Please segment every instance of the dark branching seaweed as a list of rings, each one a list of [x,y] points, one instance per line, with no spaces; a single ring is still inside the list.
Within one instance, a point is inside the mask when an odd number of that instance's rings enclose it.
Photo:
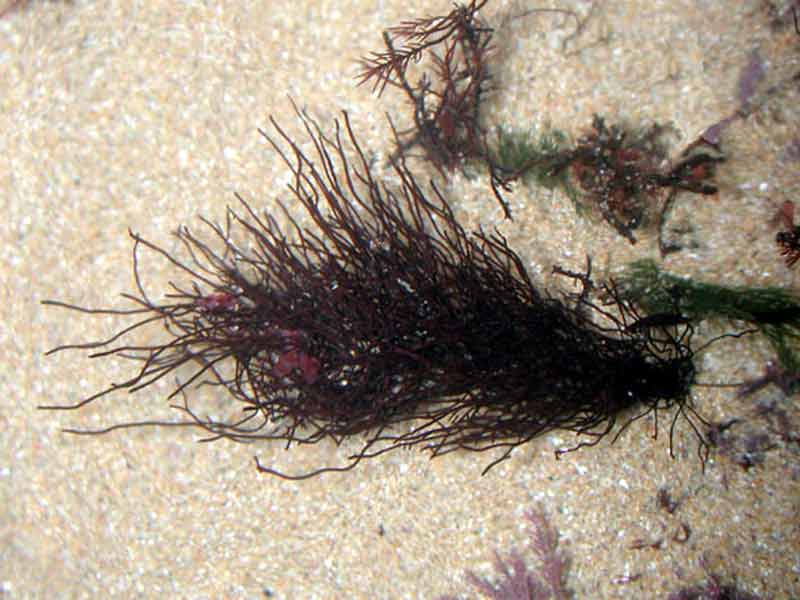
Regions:
[[[778,365],[768,361],[762,376],[739,384],[737,396],[741,398],[751,395],[772,383],[789,397],[800,389],[800,301],[789,290],[773,287],[760,288],[743,286],[729,287],[677,277],[661,271],[653,261],[645,260],[632,263],[618,281],[621,297],[636,303],[643,311],[652,313],[657,320],[665,309],[671,308],[694,322],[707,319],[744,321],[755,328],[745,332],[759,332],[766,336],[776,352]],[[706,424],[705,437],[719,452],[746,470],[763,462],[765,453],[778,447],[777,439],[786,444],[797,444],[798,437],[790,413],[773,402],[764,402],[757,407],[755,414],[768,422],[768,430],[755,430],[746,420],[735,418]]]
[[[569,156],[569,166],[579,189],[585,193],[589,200],[601,213],[603,218],[632,243],[637,242],[632,232],[642,223],[648,201],[660,193],[662,181],[658,170],[667,153],[660,142],[662,127],[655,126],[646,132],[632,135],[624,128],[613,126],[608,128],[603,119],[596,116],[593,122],[593,130],[578,141],[577,147]]]
[[[47,408],[77,409],[116,391],[137,392],[186,364],[198,366],[169,396],[188,418],[175,424],[152,421],[112,426],[93,434],[136,425],[196,426],[208,432],[207,440],[226,439],[239,442],[281,440],[292,446],[364,433],[364,443],[345,466],[325,467],[295,478],[352,468],[361,460],[398,448],[419,446],[437,455],[460,449],[480,451],[498,447],[504,451],[487,469],[509,455],[514,448],[549,430],[568,430],[583,436],[573,449],[598,443],[626,410],[640,411],[626,422],[674,405],[687,420],[694,414],[688,390],[694,378],[690,326],[668,333],[666,327],[650,327],[610,284],[602,304],[589,299],[590,276],[558,271],[583,283],[583,292],[562,300],[536,291],[517,255],[499,234],[465,233],[435,186],[425,193],[401,160],[393,169],[400,187],[378,183],[346,117],[329,136],[304,113],[298,113],[315,148],[313,160],[272,120],[277,136],[265,135],[291,171],[290,201],[301,205],[315,226],[306,229],[279,203],[291,227],[283,228],[275,217],[257,212],[240,197],[245,216],[229,210],[225,227],[207,222],[216,239],[212,245],[182,227],[176,232],[189,258],[182,260],[134,233],[134,270],[138,293],[123,296],[133,303],[132,309],[87,309],[52,301],[46,303],[92,314],[126,315],[139,319],[109,339],[91,343],[61,346],[52,350],[89,349],[92,357],[117,357],[140,365],[129,380],[114,384],[74,405]],[[141,280],[138,254],[143,248],[162,256],[189,281],[174,285],[162,301],[149,296]],[[189,386],[203,384],[225,387],[234,400],[229,418],[209,418],[189,400]],[[147,345],[124,341],[135,332],[152,324],[164,326],[168,340]],[[257,462],[262,472],[286,476]],[[248,245],[236,245],[235,237],[246,239]]]
[[[473,0],[468,4],[457,4],[448,15],[406,21],[383,32],[385,49],[362,60],[360,83],[372,82],[373,90],[381,94],[388,85],[402,90],[413,108],[413,128],[396,134],[397,148],[392,158],[396,160],[414,146],[421,146],[428,160],[444,175],[471,163],[487,165],[492,189],[507,218],[512,216],[500,190],[510,190],[512,182],[530,176],[550,187],[560,183],[568,188],[566,172],[571,170],[577,185],[594,208],[626,238],[635,243],[632,231],[640,224],[648,207],[646,201],[667,188],[673,192],[662,208],[665,212],[677,189],[712,195],[717,189],[707,181],[713,176],[713,166],[722,158],[699,152],[683,153],[676,164],[665,171],[660,167],[667,155],[660,141],[663,128],[657,127],[640,134],[618,127],[607,128],[602,118],[595,117],[592,132],[581,139],[574,149],[561,148],[563,137],[544,140],[542,144],[529,144],[523,135],[500,132],[496,144],[490,144],[481,122],[481,105],[489,90],[493,30],[476,14],[489,0]],[[426,57],[433,66],[413,85],[407,71],[412,63],[418,63]],[[559,9],[533,9],[517,16],[522,17],[538,12],[558,12],[575,15]]]
[[[717,188],[708,181],[713,177],[715,165],[724,159],[704,152],[683,151],[677,160],[665,169],[660,165],[668,156],[661,140],[666,128],[657,125],[640,132],[617,126],[607,127],[603,119],[596,116],[593,123],[593,131],[582,138],[570,157],[569,166],[577,182],[577,186],[586,196],[586,202],[599,209],[604,219],[632,243],[637,242],[632,232],[641,225],[649,214],[658,212],[663,217],[679,190],[705,195],[716,194]],[[661,197],[664,191],[670,192],[665,200]]]
[[[429,161],[445,176],[470,160],[488,164],[492,191],[509,219],[510,210],[499,189],[509,189],[510,180],[492,162],[480,120],[480,107],[490,84],[489,60],[493,49],[491,43],[493,32],[477,15],[489,0],[472,0],[468,5],[457,4],[448,15],[406,21],[383,32],[385,50],[374,53],[362,61],[362,69],[359,75],[360,83],[372,82],[374,90],[381,94],[389,84],[403,91],[413,108],[414,128],[401,133],[395,132],[398,144],[393,161],[415,146],[421,147]],[[412,63],[418,63],[426,56],[432,64],[430,73],[424,73],[415,85],[410,82],[406,71]]]

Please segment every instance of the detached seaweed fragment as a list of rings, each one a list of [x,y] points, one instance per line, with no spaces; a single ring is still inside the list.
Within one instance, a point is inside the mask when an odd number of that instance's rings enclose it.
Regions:
[[[705,432],[708,438],[719,454],[726,457],[734,464],[747,471],[754,467],[762,465],[765,461],[767,452],[777,449],[778,445],[767,431],[756,429],[753,424],[738,418],[733,418],[722,421],[711,423]]]
[[[632,550],[659,551],[666,546],[673,543],[682,544],[687,543],[693,532],[688,524],[680,520],[676,526],[660,519],[659,526],[663,533],[672,528],[672,535],[661,535],[657,537],[649,535],[645,538],[635,538],[627,547]],[[658,489],[656,496],[656,507],[674,517],[686,496],[685,492],[679,499],[674,499],[665,485]],[[641,577],[641,573],[632,577]]]
[[[497,551],[495,554],[494,567],[496,573],[495,581],[480,577],[471,571],[467,573],[467,583],[477,591],[492,600],[566,600],[572,596],[565,587],[566,573],[569,561],[565,554],[558,549],[558,532],[549,522],[543,509],[526,511],[525,517],[529,524],[531,535],[531,544],[540,564],[538,571],[530,569],[526,564],[519,550],[513,548],[505,559]],[[459,596],[442,596],[438,600],[458,600]]]
[[[658,124],[640,130],[620,125],[608,126],[601,116],[595,115],[591,129],[572,146],[567,145],[567,136],[558,130],[548,129],[537,140],[534,132],[499,129],[494,143],[490,148],[491,161],[497,171],[504,173],[508,180],[532,181],[550,189],[560,186],[579,210],[584,209],[597,213],[631,243],[636,243],[635,230],[652,220],[662,221],[678,191],[707,195],[715,194],[717,189],[713,182],[716,165],[724,160],[723,156],[691,148],[682,152],[675,161],[670,162],[663,138],[670,129]]]
[[[759,93],[759,88],[764,88],[762,82],[766,79],[768,65],[761,57],[757,49],[753,49],[740,70],[735,92],[738,103],[735,109],[728,115],[707,128],[694,144],[701,145],[707,145],[718,148],[725,130],[738,120],[744,120],[760,110],[771,98],[795,88],[800,78],[800,71],[793,74],[769,86]],[[800,37],[800,24],[798,20],[798,7],[795,3],[784,9],[782,13],[773,6],[770,11],[772,15],[772,25],[774,30],[780,30],[788,23],[793,23],[793,33]]]
[[[185,399],[174,407],[187,418],[179,422],[144,421],[73,433],[102,433],[135,425],[196,427],[208,434],[207,441],[221,439],[242,442],[281,440],[287,447],[363,435],[361,445],[342,466],[326,466],[301,475],[288,475],[256,462],[260,471],[298,480],[328,471],[349,471],[361,461],[399,448],[418,447],[436,456],[459,450],[500,450],[484,472],[538,435],[554,430],[569,430],[580,439],[561,453],[596,444],[613,430],[619,418],[625,423],[675,407],[670,433],[670,451],[676,421],[683,416],[698,435],[700,456],[707,447],[694,421],[697,416],[689,392],[695,376],[690,324],[671,333],[643,326],[633,305],[621,299],[613,286],[601,286],[603,304],[591,300],[589,275],[558,272],[583,284],[583,292],[560,299],[537,291],[519,258],[499,234],[465,233],[436,187],[426,193],[402,161],[394,165],[397,187],[378,182],[346,116],[328,136],[307,114],[297,111],[315,150],[311,158],[272,120],[276,136],[265,135],[292,174],[288,203],[302,207],[314,226],[303,228],[284,204],[278,203],[290,225],[284,227],[273,215],[258,213],[240,197],[245,216],[229,210],[225,227],[205,221],[214,239],[205,242],[183,226],[176,234],[189,258],[184,260],[133,232],[136,293],[124,295],[132,308],[88,309],[53,300],[44,303],[85,313],[129,316],[134,322],[106,340],[60,346],[51,351],[90,350],[90,357],[134,362],[134,374],[73,405],[43,408],[77,409],[113,393],[140,391],[186,364],[196,370],[167,397]],[[139,253],[145,249],[172,264],[187,282],[172,283],[164,299],[152,298],[141,279]],[[191,400],[190,387],[197,384],[226,389],[233,401],[227,416],[211,418]],[[168,340],[159,342],[130,339],[152,326],[165,328]]]
[[[800,433],[792,416],[796,416],[797,412],[790,401],[784,406],[777,394],[770,394],[761,398],[755,403],[750,416],[760,420],[766,425],[766,429],[754,427],[753,419],[732,419],[712,424],[706,432],[709,441],[734,463],[746,470],[763,463],[767,452],[782,446],[797,449],[800,442]],[[790,373],[769,361],[766,366],[764,375],[740,386],[737,396],[743,398],[750,396],[769,384],[774,384],[783,394],[785,400],[799,389],[800,373]]]
[[[706,573],[706,581],[704,584],[681,589],[668,595],[668,600],[762,600],[762,596],[742,590],[734,584],[726,584],[722,583],[721,577],[711,572],[708,567],[704,558],[700,562],[703,569]]]
[[[714,176],[715,165],[725,159],[705,152],[683,152],[674,164],[666,163],[667,154],[662,138],[667,128],[656,124],[645,130],[637,131],[618,126],[607,127],[603,118],[595,115],[592,131],[581,139],[570,157],[569,166],[578,185],[593,206],[599,209],[605,220],[632,243],[637,242],[632,232],[642,224],[648,215],[657,212],[663,215],[679,190],[705,195],[715,194],[718,188],[709,181]],[[669,196],[662,200],[661,193],[669,189]]]
[[[401,89],[413,108],[414,127],[407,131],[395,132],[397,148],[391,160],[395,161],[415,146],[420,146],[429,160],[444,176],[474,159],[488,165],[492,189],[507,218],[511,216],[509,207],[500,193],[500,188],[508,189],[508,183],[491,163],[480,121],[480,108],[488,88],[490,78],[489,59],[493,49],[491,42],[493,31],[477,14],[489,0],[473,0],[468,4],[457,4],[448,15],[415,19],[390,28],[383,33],[385,49],[362,60],[359,85],[371,81],[380,96],[388,85]],[[423,73],[415,85],[409,81],[407,70],[412,63],[419,63],[425,57],[431,61],[431,71]]]
[[[581,138],[569,157],[569,167],[577,187],[583,194],[585,203],[600,211],[603,218],[631,243],[637,242],[632,232],[642,224],[648,204],[656,200],[661,188],[660,184],[655,175],[666,155],[666,151],[661,142],[663,128],[657,125],[644,132],[632,132],[628,129],[616,126],[607,127],[604,118],[595,115],[592,125],[592,130]]]

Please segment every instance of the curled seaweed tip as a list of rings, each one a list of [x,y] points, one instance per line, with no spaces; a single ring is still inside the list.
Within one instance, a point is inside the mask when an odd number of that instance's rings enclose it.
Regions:
[[[87,349],[95,359],[113,357],[138,364],[132,376],[72,405],[41,408],[77,409],[117,391],[137,392],[188,364],[195,370],[168,395],[186,418],[178,422],[146,421],[116,425],[100,430],[68,430],[89,435],[138,425],[196,427],[206,433],[205,441],[225,439],[237,442],[280,440],[291,446],[364,435],[361,445],[344,466],[327,466],[301,475],[289,475],[255,461],[260,471],[298,480],[328,471],[348,471],[363,460],[400,448],[419,447],[437,456],[458,450],[501,450],[484,472],[509,456],[513,449],[545,432],[568,429],[582,441],[558,454],[598,443],[625,412],[638,411],[619,429],[646,415],[677,406],[670,430],[670,452],[676,419],[683,415],[699,435],[689,391],[694,378],[691,325],[675,317],[647,322],[611,283],[597,288],[589,274],[559,273],[582,284],[584,291],[561,298],[536,290],[520,259],[499,233],[465,233],[435,185],[425,192],[401,160],[394,165],[397,186],[377,182],[345,112],[331,135],[295,107],[314,148],[314,157],[307,156],[273,119],[274,137],[262,132],[290,170],[289,198],[300,205],[314,225],[306,228],[284,204],[277,203],[290,225],[282,225],[272,213],[258,212],[242,196],[240,213],[229,208],[224,226],[204,220],[213,241],[205,241],[183,226],[176,233],[187,259],[181,258],[131,232],[136,293],[125,295],[132,309],[87,309],[52,300],[44,303],[85,313],[129,316],[135,321],[104,341],[59,346],[50,352]],[[140,276],[140,253],[155,253],[179,271],[190,283],[174,283],[161,301],[148,294]],[[209,418],[190,396],[195,384],[224,388],[232,399],[227,417]],[[146,344],[128,342],[129,336],[150,325],[160,325],[166,331],[166,342]]]

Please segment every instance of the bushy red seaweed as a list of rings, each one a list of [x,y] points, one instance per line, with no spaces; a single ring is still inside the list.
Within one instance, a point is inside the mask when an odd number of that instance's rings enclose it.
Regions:
[[[456,4],[451,12],[446,15],[409,20],[388,29],[383,35],[385,50],[373,53],[363,60],[359,76],[360,84],[371,82],[374,90],[381,94],[388,85],[400,89],[413,108],[414,125],[410,130],[395,134],[397,143],[394,160],[416,146],[421,147],[429,161],[444,175],[464,166],[467,161],[475,160],[488,166],[492,189],[507,218],[511,216],[509,207],[501,195],[500,189],[509,189],[510,180],[492,160],[480,118],[480,108],[489,88],[493,30],[477,14],[489,0],[472,0],[467,4]],[[407,72],[411,64],[420,62],[425,57],[431,62],[430,71],[423,74],[415,84],[410,81]]]
[[[224,439],[241,442],[280,440],[292,445],[364,434],[363,443],[344,466],[327,466],[293,477],[257,463],[261,471],[299,480],[325,471],[350,470],[363,459],[404,447],[421,447],[435,456],[456,450],[503,450],[487,470],[520,445],[549,430],[568,430],[582,436],[573,449],[593,444],[612,431],[618,418],[632,410],[639,410],[625,422],[677,405],[676,417],[694,414],[688,390],[694,379],[690,325],[675,316],[650,324],[609,283],[594,302],[589,274],[560,273],[583,283],[582,293],[559,298],[536,290],[519,257],[499,234],[464,232],[436,186],[424,191],[402,160],[393,166],[398,185],[378,182],[346,116],[328,135],[307,114],[298,112],[315,150],[311,158],[272,120],[277,136],[264,134],[290,170],[289,199],[307,213],[314,225],[304,228],[285,204],[278,203],[290,226],[284,227],[273,214],[259,212],[239,196],[244,215],[229,209],[225,226],[207,223],[216,240],[204,242],[183,226],[176,234],[189,258],[183,260],[132,232],[136,293],[124,295],[134,307],[117,309],[88,309],[50,300],[44,303],[93,314],[125,315],[138,319],[107,340],[58,347],[50,352],[87,348],[93,357],[129,360],[139,365],[131,377],[70,406],[44,406],[73,410],[114,392],[137,392],[185,365],[197,365],[191,377],[178,384],[168,399],[184,398],[176,407],[188,418],[177,422],[146,421],[116,425],[97,431],[68,431],[92,434],[138,425],[195,426],[207,432],[207,440]],[[144,248],[164,258],[187,279],[157,301],[146,291],[140,275],[139,254]],[[225,388],[233,400],[229,417],[211,418],[192,402],[190,388],[197,383]],[[131,335],[151,324],[164,326],[167,342],[127,342]]]
[[[687,148],[672,162],[667,161],[667,151],[662,139],[666,128],[657,124],[640,132],[617,125],[607,126],[603,117],[595,116],[591,131],[582,137],[574,149],[563,152],[550,168],[550,176],[557,176],[559,171],[569,168],[575,181],[575,186],[581,193],[580,204],[598,210],[604,219],[633,244],[637,241],[633,233],[651,214],[660,213],[660,219],[667,212],[678,191],[688,191],[696,194],[711,195],[717,193],[717,187],[712,183],[716,164],[723,161],[722,157],[699,151],[692,147]]]

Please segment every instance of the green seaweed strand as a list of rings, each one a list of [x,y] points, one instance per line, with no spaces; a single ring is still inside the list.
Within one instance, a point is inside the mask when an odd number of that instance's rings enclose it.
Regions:
[[[682,314],[694,320],[730,319],[749,323],[767,337],[775,350],[781,367],[790,372],[800,372],[800,302],[791,291],[774,286],[764,287],[733,286],[729,287],[682,278],[664,272],[653,260],[645,259],[628,264],[618,284],[623,297],[636,303],[647,313],[654,314],[673,312],[677,306]]]

